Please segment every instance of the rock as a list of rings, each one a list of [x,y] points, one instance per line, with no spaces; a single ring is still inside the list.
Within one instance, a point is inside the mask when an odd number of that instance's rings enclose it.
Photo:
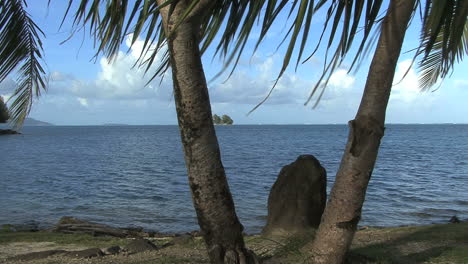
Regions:
[[[454,215],[454,217],[453,215],[449,221],[451,223],[460,223],[461,222],[458,217]]]
[[[51,230],[54,232],[66,233],[75,234],[90,234],[94,236],[101,236],[105,235],[109,236],[120,237],[121,238],[130,236],[135,234],[135,233],[101,224],[94,223],[72,217],[66,216],[60,219],[56,226]]]
[[[131,242],[124,248],[126,252],[131,253],[138,253],[151,250],[157,250],[158,248],[158,246],[157,246],[150,241],[145,239],[136,239]]]
[[[103,252],[107,255],[114,255],[119,254],[122,250],[123,249],[119,246],[111,246],[111,247],[104,249]]]
[[[46,250],[48,251],[34,252],[16,256],[11,258],[9,258],[9,260],[14,261],[27,261],[43,259],[54,255],[66,253],[66,251],[62,250]]]
[[[267,235],[277,233],[283,233],[292,234],[306,231],[318,227],[326,204],[326,172],[317,159],[311,155],[300,155],[296,161],[283,167],[276,181],[272,187],[270,193],[268,200],[268,212],[267,223],[262,233]]]
[[[68,256],[69,256],[77,258],[90,258],[104,256],[104,253],[98,248],[89,248],[91,249],[87,249],[78,251],[70,251],[65,254]]]

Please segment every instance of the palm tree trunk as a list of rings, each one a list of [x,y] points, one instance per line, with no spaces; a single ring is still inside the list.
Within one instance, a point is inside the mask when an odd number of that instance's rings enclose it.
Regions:
[[[211,263],[255,263],[255,258],[252,252],[245,248],[242,232],[243,228],[237,217],[220,155],[220,151],[213,123],[210,101],[199,49],[199,17],[212,1],[201,1],[196,10],[181,24],[177,28],[175,34],[168,34],[186,9],[189,1],[178,1],[176,6],[171,15],[168,14],[168,7],[161,10],[164,25],[168,39],[175,100],[179,126],[185,157],[192,197],[198,220],[201,229],[206,243]]]
[[[349,122],[350,131],[348,141],[334,185],[320,225],[314,241],[304,248],[310,256],[311,263],[343,263],[353,238],[359,221],[367,187],[375,164],[381,139],[384,133],[385,114],[397,63],[407,27],[414,9],[415,0],[391,0],[383,22],[380,36],[370,68],[361,103],[355,119]]]

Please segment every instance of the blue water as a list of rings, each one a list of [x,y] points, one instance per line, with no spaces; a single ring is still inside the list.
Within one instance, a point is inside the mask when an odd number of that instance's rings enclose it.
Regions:
[[[198,229],[189,191],[178,128],[174,126],[127,126],[113,127],[97,126],[57,127],[25,127],[22,135],[0,136],[0,224],[19,224],[33,220],[44,226],[52,225],[62,216],[68,215],[121,227],[140,226],[146,229],[164,232],[183,232]],[[447,222],[451,216],[456,215],[463,219],[468,218],[468,125],[389,125],[386,130],[377,162],[367,194],[361,225],[382,226],[393,226]],[[285,126],[222,126],[217,128],[224,163],[238,214],[247,232],[259,232],[265,223],[268,193],[281,167],[295,160],[299,154],[315,154],[327,171],[330,190],[347,138],[347,125],[291,125]]]

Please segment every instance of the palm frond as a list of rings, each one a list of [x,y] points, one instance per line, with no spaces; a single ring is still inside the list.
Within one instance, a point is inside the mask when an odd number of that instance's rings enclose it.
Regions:
[[[369,38],[373,32],[374,26],[380,22],[378,16],[383,0],[361,0],[349,1],[335,0],[331,1],[321,0],[317,1],[309,0],[274,0],[260,1],[220,1],[209,17],[207,23],[208,34],[204,34],[202,50],[206,50],[213,40],[217,32],[221,31],[221,38],[215,51],[226,61],[223,70],[215,78],[221,75],[227,68],[231,67],[229,76],[233,73],[249,39],[256,26],[256,21],[262,21],[259,36],[255,46],[254,52],[265,38],[272,25],[280,18],[279,14],[284,11],[288,11],[288,17],[293,18],[281,44],[288,39],[287,47],[283,62],[275,83],[270,91],[266,96],[253,110],[266,101],[273,91],[277,83],[291,63],[294,54],[297,54],[295,65],[297,70],[298,65],[308,60],[314,55],[321,43],[324,35],[328,32],[327,50],[334,50],[332,58],[325,61],[324,70],[316,85],[311,92],[312,97],[320,87],[325,87],[331,75],[341,64],[343,60],[350,50],[357,35],[361,37],[360,44],[355,53],[353,62],[350,71],[361,56],[366,53],[366,44],[373,38]],[[328,6],[325,24],[320,30],[313,28],[313,20],[314,14],[320,11]],[[310,39],[315,40],[316,47],[307,59],[302,59]],[[223,21],[225,22],[224,31],[220,26]]]
[[[224,67],[215,78],[219,76],[230,68],[230,76],[236,68],[238,63],[253,32],[260,24],[260,34],[255,44],[256,49],[265,38],[271,27],[279,18],[280,13],[287,11],[292,20],[284,37],[288,42],[281,69],[278,74],[277,81],[281,78],[296,54],[295,67],[304,62],[304,55],[311,39],[319,46],[325,33],[328,33],[327,50],[333,50],[333,55],[331,59],[324,62],[324,71],[320,79],[326,81],[341,64],[346,55],[350,52],[352,46],[356,39],[360,36],[360,43],[356,50],[351,68],[359,62],[358,58],[362,57],[367,49],[365,44],[372,40],[370,37],[375,25],[379,23],[378,15],[384,0],[357,0],[351,1],[335,0],[331,1],[321,0],[259,0],[255,1],[241,0],[219,0],[214,2],[210,8],[201,19],[200,36],[200,45],[202,54],[216,41],[215,53],[224,60]],[[74,25],[88,24],[91,35],[98,41],[97,54],[102,53],[112,57],[116,55],[122,42],[129,33],[133,33],[132,44],[141,36],[144,40],[144,47],[137,63],[139,67],[144,65],[147,72],[155,62],[162,66],[158,68],[152,79],[161,74],[170,67],[167,52],[161,61],[155,61],[157,52],[161,51],[166,39],[160,18],[159,9],[169,4],[172,10],[181,1],[169,0],[159,7],[155,0],[136,0],[127,18],[128,0],[111,0],[107,1],[91,0],[80,0],[74,19]],[[325,8],[327,14],[324,27],[319,30],[313,27],[314,14]],[[178,24],[194,9],[198,1],[191,1]],[[319,87],[323,87],[323,83],[319,82],[312,92],[313,95]],[[307,59],[314,55],[315,49]],[[107,2],[106,7],[101,2]],[[70,7],[74,1],[70,0]]]
[[[427,90],[437,83],[440,77],[443,79],[452,72],[455,62],[459,62],[464,56],[468,54],[468,23],[467,19],[468,13],[468,1],[462,0],[427,0],[424,15],[423,26],[421,34],[421,43],[417,54],[421,59],[418,63],[418,67],[420,74],[420,89]]]
[[[0,82],[4,81],[7,76],[19,67],[17,74],[18,78],[17,81],[18,85],[15,90],[13,95],[9,100],[13,99],[10,109],[10,115],[11,121],[17,128],[21,126],[31,109],[34,96],[39,97],[42,89],[46,89],[45,77],[45,71],[41,64],[43,53],[41,37],[44,37],[44,34],[31,18],[25,9],[26,3],[24,0],[6,0],[0,2]]]

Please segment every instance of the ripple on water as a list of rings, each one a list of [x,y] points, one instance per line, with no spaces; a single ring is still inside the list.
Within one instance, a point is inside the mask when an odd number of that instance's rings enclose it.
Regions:
[[[32,219],[46,223],[55,223],[62,215],[70,215],[118,226],[139,225],[147,229],[168,232],[190,231],[198,228],[187,182],[186,170],[177,126],[142,126],[138,127],[25,127],[25,136],[0,138],[0,145],[9,151],[8,159],[0,159],[1,174],[0,197],[0,224],[25,221]],[[454,213],[463,219],[468,218],[468,193],[463,183],[468,179],[468,132],[468,126],[442,126],[388,125],[369,187],[361,221],[361,225],[388,226],[422,224],[448,220]],[[347,127],[339,125],[323,126],[247,126],[217,127],[223,160],[238,214],[247,232],[258,232],[266,221],[268,193],[282,166],[293,162],[300,154],[314,154],[327,170],[329,191],[339,165],[347,135]]]

